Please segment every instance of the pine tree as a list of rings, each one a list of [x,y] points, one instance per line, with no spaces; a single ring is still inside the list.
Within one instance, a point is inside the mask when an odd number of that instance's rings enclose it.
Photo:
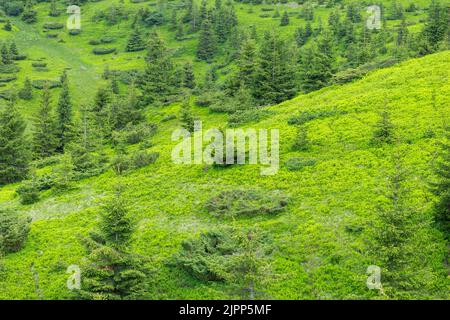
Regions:
[[[56,111],[57,113],[57,135],[59,141],[58,152],[63,152],[66,146],[71,140],[73,136],[73,131],[74,127],[73,120],[73,115],[71,98],[69,90],[68,77],[65,71],[61,77],[61,85],[62,87],[59,98]]]
[[[256,76],[255,96],[261,104],[268,104],[279,103],[293,97],[297,91],[294,71],[292,67],[291,54],[285,41],[281,39],[277,34],[266,32],[264,39],[259,51],[259,61],[258,70]]]
[[[110,84],[111,92],[117,95],[120,94],[120,89],[118,81],[116,77],[113,77],[111,80]]]
[[[28,77],[27,79],[26,77],[23,88],[18,92],[19,99],[20,98],[24,100],[31,100],[33,97],[33,91],[31,82]]]
[[[54,116],[52,112],[51,101],[51,94],[47,85],[42,91],[40,107],[39,108],[38,113],[34,120],[33,141],[33,151],[36,158],[42,158],[46,157],[51,156],[55,153],[58,146],[58,141],[56,133],[56,122]]]
[[[183,73],[184,77],[183,79],[183,83],[184,87],[191,89],[194,89],[196,86],[195,80],[195,76],[192,63],[188,62],[184,64]]]
[[[57,1],[55,0],[51,0],[50,7],[50,9],[49,16],[56,17],[60,15],[60,13],[57,7]]]
[[[304,151],[308,149],[310,145],[310,142],[308,136],[307,130],[305,126],[299,126],[298,131],[293,144],[291,148],[295,151]]]
[[[182,21],[180,21],[178,25],[177,30],[175,35],[175,39],[178,41],[180,41],[184,39],[184,26]]]
[[[19,52],[15,42],[13,41],[12,41],[9,48],[9,52],[12,58],[13,59],[19,55]]]
[[[190,97],[186,97],[183,102],[180,111],[180,118],[182,125],[183,128],[192,133],[194,132],[194,118],[191,111],[190,101]]]
[[[255,89],[256,74],[258,69],[256,45],[254,41],[249,39],[243,42],[239,53],[239,57],[237,63],[237,67],[238,69],[236,77],[236,82],[241,83],[253,93]]]
[[[27,176],[29,169],[29,164],[31,157],[28,140],[25,134],[26,124],[22,117],[15,106],[14,99],[12,99],[4,109],[0,113],[0,185],[2,185],[19,181],[23,179]]]
[[[289,16],[287,12],[288,11],[284,11],[283,15],[280,22],[280,26],[285,26],[289,25]]]
[[[211,62],[216,52],[217,48],[215,33],[212,27],[211,17],[208,15],[203,22],[198,45],[197,50],[197,58],[204,61]]]
[[[175,96],[176,92],[174,75],[175,71],[171,56],[162,39],[155,33],[153,33],[150,38],[146,60],[146,67],[140,82],[140,88],[143,93],[142,103],[145,105],[167,103]]]
[[[404,46],[407,44],[408,38],[408,28],[407,28],[405,19],[402,19],[400,27],[398,29],[397,34],[397,38],[396,40],[397,46]]]
[[[391,143],[395,140],[394,139],[393,133],[394,127],[390,120],[390,116],[387,110],[385,110],[381,113],[381,117],[380,120],[376,123],[375,128],[375,130],[373,134],[372,142],[375,143]]]
[[[328,84],[332,77],[334,57],[331,50],[328,46],[329,42],[323,41],[320,49],[314,45],[302,51],[300,61],[300,73],[301,87],[305,92],[309,92],[320,89]]]
[[[448,30],[450,21],[449,20],[449,15],[446,8],[441,6],[440,2],[436,0],[433,0],[428,10],[428,17],[423,32],[427,40],[435,51],[438,47],[440,42],[445,39],[446,34]]]
[[[173,10],[171,15],[170,24],[170,29],[173,31],[177,29],[178,25],[177,11],[175,10]]]
[[[127,43],[126,50],[128,52],[137,52],[145,49],[145,44],[142,38],[141,32],[140,31],[138,27],[135,27]]]
[[[113,199],[109,201],[103,206],[97,232],[93,233],[82,241],[88,253],[88,262],[82,269],[83,275],[81,289],[79,292],[81,298],[87,299],[118,300],[139,299],[144,297],[146,286],[147,271],[143,267],[143,263],[147,261],[139,256],[132,254],[128,248],[133,234],[135,230],[135,225],[131,219],[127,205],[122,196],[118,193]]]
[[[448,240],[450,237],[450,127],[446,125],[446,136],[441,144],[441,153],[435,171],[438,180],[432,184],[432,188],[433,192],[438,198],[435,208],[435,219],[439,226]]]
[[[1,51],[2,64],[7,65],[12,64],[12,58],[9,49],[6,44],[5,42],[2,46]]]
[[[99,132],[101,137],[106,138],[110,136],[111,132],[110,123],[109,124],[110,116],[111,90],[110,92],[109,88],[100,87],[97,91],[91,111],[93,117],[93,121],[97,131]]]
[[[10,20],[7,20],[4,26],[3,27],[4,30],[7,31],[12,31],[12,25]]]

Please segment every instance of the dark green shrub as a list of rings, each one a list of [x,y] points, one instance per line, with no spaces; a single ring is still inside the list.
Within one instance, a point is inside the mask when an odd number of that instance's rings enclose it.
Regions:
[[[20,67],[15,64],[10,64],[8,65],[0,65],[0,73],[6,74],[10,74],[19,72],[20,71]]]
[[[5,13],[10,16],[18,16],[22,13],[24,8],[22,3],[18,1],[6,1],[4,4]]]
[[[26,239],[29,232],[29,226],[31,222],[31,218],[19,216],[16,212],[0,209],[0,253],[11,253],[19,251],[22,248],[23,244]]]
[[[295,157],[288,159],[285,163],[285,165],[289,171],[296,171],[300,170],[305,167],[312,166],[314,166],[317,162],[317,160],[313,159],[308,159]]]
[[[197,279],[205,281],[221,281],[225,280],[231,266],[230,257],[238,252],[239,248],[239,242],[233,236],[231,230],[225,229],[223,230],[214,230],[203,233],[197,238],[187,240],[183,241],[181,250],[173,256],[172,264],[184,270]]]
[[[11,82],[17,80],[17,77],[15,76],[2,76],[4,77],[0,77],[0,83],[6,83]]]
[[[115,40],[115,38],[109,36],[105,36],[101,38],[100,41],[102,43],[106,44],[113,43]]]
[[[47,67],[47,63],[43,62],[33,62],[32,65],[34,67]]]
[[[104,55],[114,53],[116,52],[116,48],[95,48],[91,51],[95,54],[98,55]]]
[[[178,117],[174,114],[168,114],[170,115],[165,115],[161,120],[161,122],[168,122],[168,121],[176,119]]]
[[[155,152],[140,151],[136,151],[131,157],[132,166],[136,169],[144,167],[149,165],[155,163],[159,156],[159,153]]]
[[[74,36],[81,34],[82,30],[80,29],[72,29],[68,31],[69,35]]]
[[[89,43],[91,45],[98,45],[102,43],[100,40],[92,39],[94,40],[90,40]]]
[[[25,181],[16,189],[16,193],[19,195],[21,204],[26,205],[32,204],[38,201],[39,201],[39,191],[33,181]]]
[[[48,80],[35,80],[33,81],[32,82],[32,86],[37,89],[42,90],[47,86],[51,89],[61,87],[61,83],[60,81]]]
[[[341,110],[334,109],[330,110],[320,110],[306,111],[302,111],[299,115],[291,117],[288,121],[288,124],[293,125],[301,125],[313,120],[319,119],[323,119],[325,118],[334,116],[347,114],[347,112]]]
[[[253,122],[257,122],[262,120],[268,117],[274,113],[273,111],[262,109],[257,108],[253,108],[251,109],[243,110],[239,110],[229,116],[228,121],[228,125],[231,127],[235,127],[246,123]]]
[[[260,214],[274,214],[283,211],[288,204],[287,197],[278,191],[272,192],[266,192],[254,190],[232,190],[230,191],[223,191],[209,199],[205,204],[205,209],[210,213],[218,217],[254,216]]]
[[[64,28],[64,24],[56,22],[48,22],[43,25],[43,28],[46,30],[59,30]]]
[[[155,134],[157,129],[157,124],[141,124],[137,125],[129,124],[122,130],[113,132],[113,140],[116,145],[121,143],[131,145],[139,143],[149,138]]]

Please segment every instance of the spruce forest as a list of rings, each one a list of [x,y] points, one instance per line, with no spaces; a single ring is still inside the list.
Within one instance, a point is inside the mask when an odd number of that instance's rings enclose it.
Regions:
[[[0,0],[0,300],[430,300],[450,300],[450,0],[15,0]],[[244,137],[243,152],[230,133],[254,131],[259,142],[258,153],[251,150],[252,137]],[[192,137],[184,147],[182,161],[176,157],[182,137]],[[267,134],[270,162],[264,162],[262,141]],[[214,150],[209,149],[206,135],[201,132],[214,132]],[[259,163],[250,163],[254,154]]]

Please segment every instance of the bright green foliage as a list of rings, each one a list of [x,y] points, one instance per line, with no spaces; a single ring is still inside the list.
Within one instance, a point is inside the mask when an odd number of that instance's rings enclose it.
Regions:
[[[303,125],[298,128],[298,131],[293,144],[292,149],[296,151],[303,151],[308,150],[309,146],[310,148],[310,143],[306,126]]]

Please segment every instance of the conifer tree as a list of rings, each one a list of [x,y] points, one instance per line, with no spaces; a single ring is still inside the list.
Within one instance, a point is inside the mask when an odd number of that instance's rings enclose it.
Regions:
[[[435,51],[438,47],[440,42],[445,39],[446,34],[449,28],[449,16],[448,12],[446,8],[441,6],[440,2],[437,0],[433,0],[428,10],[428,17],[423,32],[427,40],[433,49]]]
[[[178,41],[180,41],[184,39],[184,26],[182,21],[180,21],[178,25],[177,30],[175,35],[175,39]]]
[[[4,30],[7,31],[12,31],[12,25],[10,20],[8,19],[3,27]]]
[[[175,69],[173,64],[171,55],[162,39],[155,33],[153,33],[150,38],[146,60],[146,67],[140,82],[140,88],[143,93],[143,99],[142,103],[145,105],[166,103],[172,99],[176,93],[174,74],[175,74]]]
[[[214,30],[212,26],[211,17],[208,15],[202,23],[201,31],[198,45],[197,50],[197,58],[204,61],[211,62],[216,52],[217,48],[216,39]]]
[[[54,155],[59,144],[56,133],[56,122],[52,112],[51,99],[51,94],[47,85],[42,92],[40,106],[37,115],[34,120],[33,141],[33,151],[36,158],[43,158]]]
[[[7,65],[12,64],[12,58],[9,49],[6,44],[5,42],[2,46],[1,51],[2,64]]]
[[[117,95],[120,94],[120,89],[118,81],[116,77],[114,77],[111,79],[110,86],[111,92]]]
[[[135,52],[140,51],[145,49],[145,44],[142,38],[141,32],[140,31],[138,27],[135,27],[133,30],[127,43],[126,50],[128,52]]]
[[[435,208],[435,219],[439,226],[444,232],[445,237],[449,240],[450,236],[450,127],[446,125],[446,136],[441,144],[441,150],[440,155],[435,171],[438,180],[432,184],[432,188],[433,192],[438,198]]]
[[[20,91],[18,93],[19,98],[23,99],[24,100],[31,100],[33,97],[33,90],[31,82],[29,78],[26,78],[24,85]]]
[[[380,120],[376,123],[375,128],[375,130],[373,134],[372,142],[375,143],[392,143],[394,142],[394,138],[393,133],[394,127],[392,123],[391,122],[389,113],[386,109],[386,107],[385,106],[385,110],[381,112],[381,116]]]
[[[10,45],[9,52],[12,58],[13,59],[19,55],[19,52],[15,42],[13,40]]]
[[[332,77],[333,65],[333,61],[334,59],[331,50],[328,46],[328,42],[324,42],[321,49],[314,45],[302,51],[300,62],[300,70],[301,87],[305,92],[309,92],[320,89],[328,84]]]
[[[55,17],[59,16],[60,12],[58,10],[57,5],[57,1],[55,0],[51,0],[50,7],[49,17],[50,16]]]
[[[0,111],[0,185],[2,185],[19,181],[23,179],[27,176],[29,169],[29,163],[31,159],[31,154],[27,137],[25,134],[26,124],[24,120],[17,109],[13,98],[4,109]]]
[[[194,132],[194,122],[195,120],[193,115],[192,115],[190,103],[190,98],[186,97],[183,101],[180,111],[180,118],[182,125],[183,128],[192,133]]]
[[[93,122],[95,123],[96,129],[104,138],[109,137],[111,130],[109,121],[111,97],[111,92],[108,88],[100,87],[97,91],[91,111],[93,116]]]
[[[237,74],[236,79],[239,84],[243,83],[242,84],[253,93],[255,89],[256,74],[258,69],[257,56],[257,51],[255,41],[250,39],[243,42],[240,49],[239,56],[237,63],[238,70]]]
[[[304,151],[308,149],[310,145],[310,143],[306,127],[303,125],[298,128],[297,134],[293,143],[292,148],[295,151]]]
[[[195,80],[195,76],[192,63],[188,62],[184,64],[183,73],[184,77],[183,79],[183,83],[184,87],[191,89],[194,89],[196,86]]]
[[[88,237],[84,238],[82,241],[88,253],[88,262],[82,269],[83,274],[81,288],[78,292],[81,298],[96,300],[117,300],[142,299],[145,295],[147,271],[143,268],[144,258],[131,253],[129,249],[133,234],[135,230],[135,225],[131,219],[127,204],[121,195],[117,193],[114,198],[110,200],[103,206],[98,227],[98,231],[94,232]]]
[[[289,25],[289,16],[287,12],[288,11],[284,11],[283,15],[280,22],[280,26],[285,26]]]
[[[293,97],[297,91],[294,71],[292,67],[291,55],[285,41],[281,39],[278,35],[274,33],[266,32],[264,39],[259,51],[259,61],[258,70],[256,76],[256,82],[255,97],[263,104],[268,104],[279,103]]]
[[[56,111],[57,113],[57,134],[59,142],[58,152],[63,152],[66,146],[71,140],[73,136],[73,130],[74,130],[72,105],[70,93],[69,88],[68,77],[66,72],[64,72],[61,77],[61,85],[62,87],[59,98]]]

